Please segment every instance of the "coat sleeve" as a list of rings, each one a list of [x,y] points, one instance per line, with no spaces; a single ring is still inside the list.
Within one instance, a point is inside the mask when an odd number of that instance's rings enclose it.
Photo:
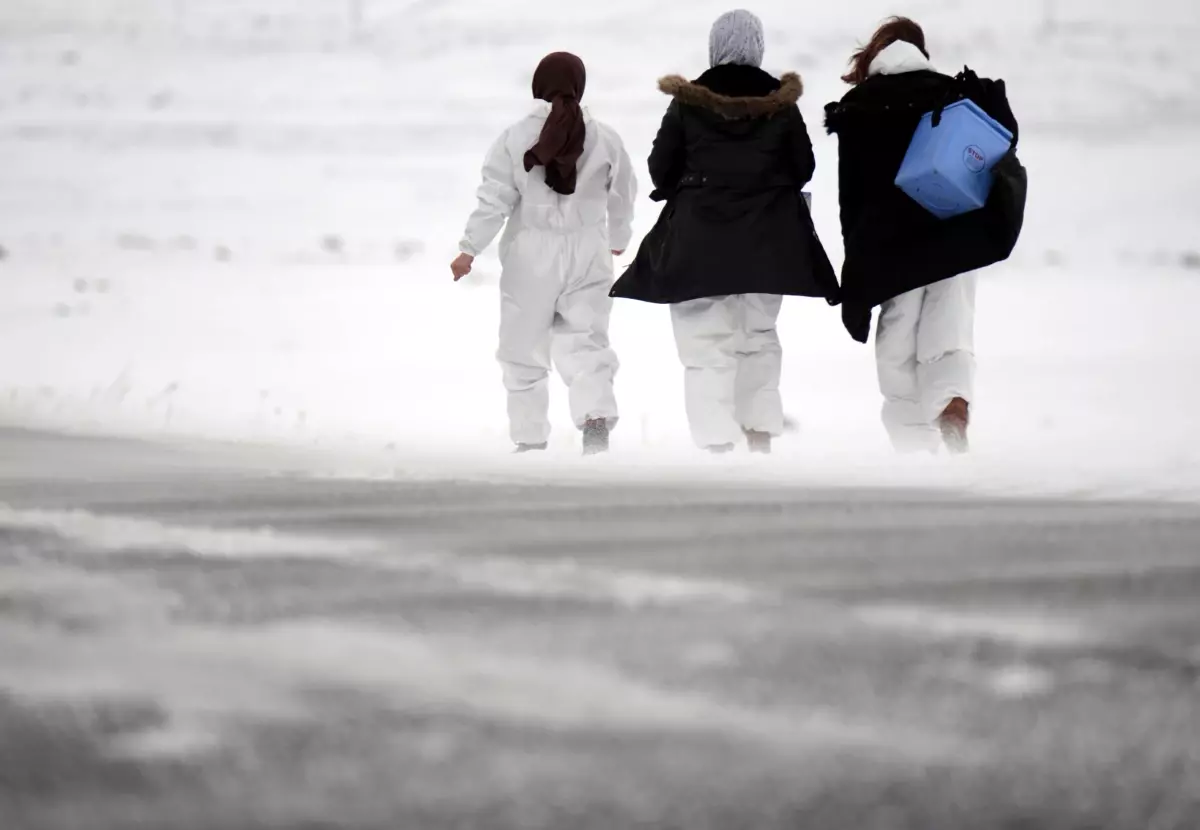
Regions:
[[[649,170],[655,192],[650,197],[656,201],[663,201],[676,189],[683,176],[685,168],[685,142],[682,116],[678,102],[673,101],[664,116],[649,158]]]
[[[482,173],[483,180],[477,192],[478,205],[468,221],[464,236],[460,243],[460,251],[472,256],[478,256],[491,244],[513,212],[520,199],[514,176],[514,161],[508,148],[508,135],[507,130],[494,144],[487,155]]]
[[[815,172],[816,164],[812,143],[803,117],[797,106],[790,118],[788,136],[789,144],[788,149],[801,187],[807,185],[812,179]]]
[[[608,218],[609,242],[613,251],[622,251],[627,250],[632,241],[632,224],[637,193],[637,182],[632,163],[622,141],[616,133],[612,131],[613,155],[608,185]]]
[[[853,143],[845,134],[840,134],[838,141],[838,182],[840,221],[844,245],[849,242],[849,236],[857,221],[863,206],[865,185],[863,181],[861,165],[856,163]]]

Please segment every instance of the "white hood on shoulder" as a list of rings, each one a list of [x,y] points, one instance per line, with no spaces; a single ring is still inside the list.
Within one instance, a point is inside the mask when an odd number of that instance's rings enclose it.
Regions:
[[[544,120],[548,118],[552,110],[552,103],[539,99],[534,99],[530,114],[533,116]],[[585,105],[580,107],[585,124],[591,123],[592,119],[589,110]]]
[[[897,75],[922,70],[935,71],[931,62],[922,51],[912,44],[902,41],[896,41],[881,51],[872,62],[868,72],[869,76],[882,75]]]

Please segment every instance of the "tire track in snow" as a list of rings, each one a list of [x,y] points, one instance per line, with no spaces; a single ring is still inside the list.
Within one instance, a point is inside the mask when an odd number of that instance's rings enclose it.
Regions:
[[[192,754],[236,740],[237,723],[306,720],[317,716],[306,699],[306,691],[342,688],[375,696],[382,707],[421,712],[432,710],[561,730],[627,731],[738,739],[786,753],[824,747],[898,758],[974,757],[957,739],[824,708],[794,704],[778,709],[748,707],[709,696],[702,691],[670,689],[605,664],[557,654],[532,654],[473,638],[319,621],[224,629],[172,622],[177,597],[148,582],[126,584],[106,615],[103,599],[119,580],[42,562],[35,552],[11,570],[25,575],[13,586],[27,596],[86,609],[86,630],[69,633],[17,623],[0,635],[0,663],[7,668],[6,688],[32,698],[84,703],[100,699],[152,700],[164,712],[163,723],[115,741],[113,751],[136,756]],[[532,598],[563,597],[624,606],[752,607],[770,597],[734,583],[688,579],[660,574],[589,567],[570,562],[400,554],[377,540],[171,524],[127,516],[107,516],[79,510],[23,510],[0,504],[0,528],[46,534],[72,542],[97,556],[133,551],[249,562],[274,559],[337,562],[437,578],[499,594]]]
[[[1013,609],[1000,608],[989,613],[982,611],[966,612],[926,605],[882,604],[858,607],[854,612],[859,621],[869,626],[902,634],[935,639],[982,639],[1031,648],[1069,648],[1099,642],[1100,634],[1080,621],[1063,616],[1040,615]]]
[[[247,719],[264,722],[304,721],[319,716],[305,696],[315,690],[346,689],[373,696],[380,707],[422,714],[442,713],[566,731],[657,733],[747,740],[784,751],[835,748],[876,752],[889,747],[896,757],[960,757],[966,749],[954,740],[890,724],[857,721],[833,711],[748,709],[695,692],[662,688],[599,664],[501,652],[462,640],[401,631],[318,623],[292,623],[253,630],[230,630],[168,626],[151,640],[137,635],[82,637],[14,629],[0,637],[0,660],[9,670],[5,686],[14,693],[45,701],[84,703],[96,700],[149,700],[162,709],[165,721],[143,735],[132,736],[130,745],[198,752],[237,737],[232,731]]]
[[[0,689],[30,700],[88,706],[100,701],[151,704],[159,714],[135,731],[107,737],[112,753],[137,757],[193,755],[247,738],[246,724],[307,723],[322,716],[310,694],[315,691],[344,690],[368,696],[373,707],[424,716],[443,714],[567,732],[596,731],[744,741],[775,752],[807,754],[814,750],[854,751],[905,759],[976,758],[976,751],[952,738],[817,707],[752,708],[691,689],[669,688],[597,661],[522,652],[474,638],[325,621],[284,622],[275,625],[226,628],[175,623],[170,617],[175,596],[149,583],[124,584],[112,577],[26,563],[2,576],[25,575],[0,589],[0,600],[14,593],[92,609],[84,630],[65,630],[19,619],[0,628]],[[121,599],[105,613],[100,610],[116,588]]]
[[[766,595],[738,583],[716,580],[702,580],[644,571],[602,568],[567,559],[530,561],[500,557],[465,557],[433,552],[398,551],[390,544],[364,538],[285,534],[266,528],[254,530],[174,525],[134,517],[100,515],[78,510],[19,510],[0,503],[0,527],[53,534],[100,553],[131,551],[159,553],[183,553],[203,557],[241,560],[264,559],[298,559],[339,562],[440,579],[505,596],[602,602],[628,607],[695,605],[741,605],[766,599]]]

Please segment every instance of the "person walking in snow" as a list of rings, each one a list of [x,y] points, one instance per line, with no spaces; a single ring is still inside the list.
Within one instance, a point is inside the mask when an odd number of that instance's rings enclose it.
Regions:
[[[876,357],[879,385],[885,400],[882,417],[894,447],[903,452],[937,451],[943,443],[953,452],[966,452],[975,378],[974,325],[977,270],[1009,257],[1022,226],[1025,192],[1024,170],[1014,156],[1018,126],[1008,102],[1004,82],[980,79],[967,69],[954,79],[933,69],[922,28],[909,18],[892,18],[852,57],[851,70],[843,79],[854,87],[841,101],[826,106],[826,128],[839,137],[839,198],[845,257],[842,274],[843,322],[856,341],[868,342],[873,307],[881,306],[876,336]],[[938,219],[894,185],[896,177],[922,115],[961,98],[969,98],[1014,134],[1013,151],[995,167],[996,181],[985,208],[948,219]]]
[[[637,182],[622,141],[612,128],[592,118],[581,105],[586,79],[585,64],[575,55],[559,52],[542,59],[533,76],[534,106],[530,113],[502,133],[487,155],[476,209],[470,217],[458,256],[451,267],[456,282],[471,272],[473,259],[489,246],[507,221],[501,243],[501,315],[498,357],[508,395],[509,431],[518,451],[545,450],[550,431],[548,377],[552,362],[568,387],[571,415],[582,434],[585,454],[605,452],[619,415],[613,386],[619,364],[608,338],[614,258],[630,245]]]
[[[800,77],[790,73],[777,78],[761,69],[765,43],[761,20],[746,10],[723,14],[710,30],[710,69],[693,82],[673,75],[659,81],[660,90],[673,98],[662,121],[648,162],[656,201],[667,202],[657,224],[644,241],[633,264],[613,288],[613,296],[669,305],[679,357],[685,368],[685,404],[692,437],[697,446],[718,453],[730,452],[744,439],[752,452],[768,453],[785,426],[780,393],[782,350],[776,326],[784,295],[818,297],[837,303],[837,278],[818,239],[801,192],[814,174],[815,160],[807,128],[797,104],[803,89]]]

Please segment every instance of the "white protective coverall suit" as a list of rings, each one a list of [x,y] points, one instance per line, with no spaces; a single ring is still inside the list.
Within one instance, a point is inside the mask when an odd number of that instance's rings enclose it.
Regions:
[[[725,446],[743,440],[743,429],[778,436],[783,433],[784,419],[780,389],[782,350],[776,326],[783,299],[780,295],[745,294],[700,299],[672,305],[671,313],[678,354],[685,368],[685,405],[693,441],[701,448]]]
[[[619,416],[612,383],[620,365],[607,336],[612,303],[609,294],[614,278],[612,253],[629,247],[637,184],[631,163],[618,133],[583,110],[586,132],[584,151],[578,163],[576,191],[563,196],[546,185],[542,166],[526,173],[523,155],[536,144],[552,105],[537,99],[530,114],[506,130],[487,153],[477,207],[470,218],[459,250],[474,257],[487,248],[508,220],[501,244],[501,315],[498,356],[507,392],[511,439],[518,444],[544,444],[550,434],[548,375],[553,362],[568,388],[571,415],[577,428],[594,419],[606,419],[611,428]]]
[[[885,400],[882,412],[883,421],[895,448],[903,452],[936,452],[943,441],[936,423],[946,407],[956,398],[973,402],[975,374],[974,329],[977,274],[967,273],[903,294],[882,304],[876,336],[876,361],[880,388]]]

